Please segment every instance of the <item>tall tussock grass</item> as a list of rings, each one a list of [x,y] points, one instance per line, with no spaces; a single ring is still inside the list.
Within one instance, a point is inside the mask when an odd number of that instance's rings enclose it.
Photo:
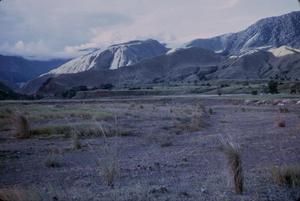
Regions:
[[[29,122],[26,116],[19,114],[15,114],[12,119],[15,130],[15,137],[19,139],[25,139],[30,138],[31,135]]]
[[[244,189],[244,181],[242,165],[242,161],[239,146],[232,143],[228,142],[224,143],[222,143],[222,145],[221,149],[225,156],[227,160],[227,163],[230,175],[231,176],[230,183],[233,183],[235,191],[238,194],[242,194]]]

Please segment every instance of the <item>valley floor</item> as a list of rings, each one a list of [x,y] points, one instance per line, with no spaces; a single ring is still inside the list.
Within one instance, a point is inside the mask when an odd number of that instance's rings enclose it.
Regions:
[[[245,101],[245,97],[205,97],[193,96],[163,97],[147,97],[143,98],[92,100],[29,102],[0,102],[0,194],[18,194],[26,200],[55,200],[94,201],[98,200],[109,201],[168,201],[217,201],[221,200],[240,201],[300,201],[300,186],[290,187],[278,184],[273,180],[272,171],[275,167],[300,166],[300,105],[296,104],[300,97],[294,101],[287,101],[283,104],[275,105],[273,101]],[[223,142],[230,142],[239,147],[244,175],[244,191],[242,195],[235,194],[227,161],[221,148]],[[15,139],[14,134],[14,122],[11,117],[17,113],[24,115],[30,124],[31,134],[30,139]],[[285,127],[278,127],[283,122]],[[35,198],[27,199],[27,195]]]

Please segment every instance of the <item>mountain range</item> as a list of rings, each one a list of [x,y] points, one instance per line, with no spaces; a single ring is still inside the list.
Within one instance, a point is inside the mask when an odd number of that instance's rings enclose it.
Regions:
[[[70,61],[61,66],[60,67],[49,72],[46,74],[67,74],[83,72],[91,69],[96,70],[114,70],[118,68],[135,64],[142,60],[155,57],[166,53],[168,49],[162,44],[155,40],[150,39],[143,41],[130,41],[130,42],[113,45],[104,50],[97,50],[93,52]]]
[[[113,45],[103,50],[98,50],[70,61],[28,82],[22,89],[24,93],[31,94],[53,95],[77,86],[97,87],[104,84],[112,84],[116,86],[134,86],[161,83],[173,83],[192,82],[204,80],[227,79],[251,80],[279,78],[289,80],[297,80],[300,76],[300,12],[294,12],[280,16],[267,18],[260,20],[246,29],[236,33],[227,34],[207,39],[197,39],[187,43],[180,48],[170,50],[163,44],[155,40],[135,41]]]
[[[267,18],[260,20],[246,29],[242,31],[235,33],[227,34],[207,39],[197,39],[190,42],[185,45],[185,47],[199,47],[212,50],[217,52],[221,52],[227,55],[235,55],[243,53],[253,49],[279,47],[284,45],[296,48],[300,48],[300,12],[294,12],[280,16]]]
[[[42,74],[47,72],[59,66],[68,61],[69,60],[63,59],[56,59],[44,61],[42,60],[31,60],[16,56],[10,56],[0,55],[0,81],[4,83],[11,88],[15,89],[19,86],[28,81],[37,77]]]

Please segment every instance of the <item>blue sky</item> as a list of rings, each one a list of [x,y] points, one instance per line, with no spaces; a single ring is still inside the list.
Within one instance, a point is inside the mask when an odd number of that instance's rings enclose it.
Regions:
[[[82,54],[82,49],[91,48],[104,48],[109,45],[130,40],[152,38],[168,43],[170,47],[177,46],[196,38],[205,38],[230,32],[240,31],[261,18],[283,14],[298,10],[300,7],[296,0],[190,0],[60,0],[56,1],[50,0],[2,0],[0,4],[0,54],[11,54],[39,58],[72,57]]]

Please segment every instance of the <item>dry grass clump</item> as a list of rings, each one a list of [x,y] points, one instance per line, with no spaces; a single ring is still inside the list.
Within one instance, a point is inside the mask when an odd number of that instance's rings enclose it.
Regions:
[[[119,173],[119,166],[118,161],[114,158],[112,158],[108,160],[103,164],[102,172],[101,173],[106,183],[109,187],[114,188],[116,178],[118,177]]]
[[[277,122],[277,126],[281,128],[287,127],[286,126],[286,122],[283,120],[278,120]]]
[[[101,158],[97,158],[97,163],[98,165],[97,170],[105,183],[111,188],[113,189],[115,185],[115,182],[120,173],[119,160],[118,162],[117,151],[111,145],[107,144],[106,144],[104,148],[104,158],[100,159]]]
[[[280,185],[285,185],[289,187],[295,187],[300,186],[300,165],[295,165],[293,166],[277,167],[272,169],[271,171],[272,173],[272,177],[275,182]]]
[[[15,127],[15,134],[16,138],[21,139],[25,139],[30,138],[31,135],[29,122],[25,116],[20,114],[15,114],[13,118],[13,123]]]
[[[101,134],[104,138],[103,154],[103,158],[98,157],[97,153],[92,146],[88,143],[89,148],[90,147],[91,151],[95,153],[97,160],[97,165],[98,165],[96,169],[99,174],[107,185],[108,186],[113,189],[115,185],[115,182],[120,173],[120,170],[118,156],[118,152],[117,150],[118,146],[113,146],[111,143],[107,142],[107,138],[109,134],[106,132],[108,131],[102,124],[98,124],[100,130],[102,134]]]
[[[36,192],[32,190],[25,190],[14,187],[12,188],[8,188],[0,189],[0,201],[41,201],[43,200],[40,195]]]
[[[191,121],[189,129],[191,131],[197,131],[208,126],[208,123],[206,118],[208,117],[202,113],[194,112],[196,113],[192,114]]]
[[[233,183],[235,191],[238,194],[242,194],[243,190],[243,186],[244,180],[242,166],[242,161],[240,151],[238,146],[233,144],[234,143],[227,142],[225,143],[223,143],[222,147],[221,151],[222,150],[226,157],[229,170],[229,172],[232,178],[230,182]]]
[[[55,149],[51,150],[45,160],[45,166],[51,168],[56,168],[61,167],[61,163],[59,161],[59,157],[60,151],[58,149]]]
[[[81,149],[82,147],[79,137],[78,132],[74,131],[72,133],[72,148],[76,150]]]

